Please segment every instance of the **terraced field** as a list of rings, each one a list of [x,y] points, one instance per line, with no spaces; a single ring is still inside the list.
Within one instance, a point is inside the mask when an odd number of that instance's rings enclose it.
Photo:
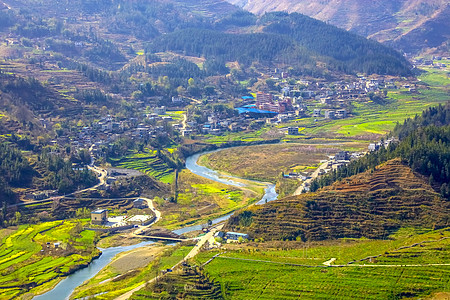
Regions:
[[[0,248],[0,289],[0,299],[10,299],[31,291],[34,292],[45,289],[54,284],[56,279],[67,274],[83,265],[88,263],[100,252],[94,247],[95,231],[83,231],[81,223],[70,221],[56,221],[33,225],[22,225],[14,232],[3,238]]]
[[[184,270],[176,271],[175,273],[171,273],[162,278],[161,280],[148,286],[144,289],[134,293],[131,299],[137,300],[142,299],[160,299],[163,297],[176,297],[182,293],[184,299],[223,299],[220,285],[209,280],[208,277],[196,268],[187,268]]]
[[[158,157],[156,151],[148,152],[128,155],[128,156],[118,159],[110,159],[110,163],[115,167],[122,168],[138,170],[163,182],[168,183],[172,182],[174,169],[169,166],[165,161]]]
[[[221,254],[204,267],[210,278],[220,283],[225,299],[384,299],[423,298],[435,293],[450,292],[450,228],[436,231],[420,232],[405,228],[385,240],[348,239],[311,243],[294,242],[266,243],[255,243],[226,246],[226,253]],[[204,263],[219,251],[202,252],[197,259],[197,263]],[[327,267],[323,263],[331,258],[337,258],[333,265],[343,265],[338,267]]]
[[[226,229],[231,231],[246,232],[253,238],[262,238],[266,240],[294,239],[309,240],[322,240],[346,237],[382,238],[394,231],[404,226],[417,226],[429,228],[438,227],[444,227],[449,225],[448,214],[449,208],[447,203],[428,185],[426,181],[413,173],[409,167],[405,166],[398,160],[392,160],[370,172],[370,171],[345,179],[315,193],[309,193],[297,196],[292,196],[269,203],[262,207],[253,207],[230,218]]]

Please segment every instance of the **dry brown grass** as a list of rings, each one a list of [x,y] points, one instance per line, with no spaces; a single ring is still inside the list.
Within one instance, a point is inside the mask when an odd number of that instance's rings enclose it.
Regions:
[[[328,158],[328,156],[340,151],[341,149],[335,146],[321,146],[306,144],[276,144],[274,145],[263,145],[242,147],[227,149],[209,154],[201,158],[200,163],[209,167],[215,170],[219,170],[241,177],[274,182],[281,172],[288,173],[294,171],[307,173],[313,171],[312,167],[318,164],[320,161]]]

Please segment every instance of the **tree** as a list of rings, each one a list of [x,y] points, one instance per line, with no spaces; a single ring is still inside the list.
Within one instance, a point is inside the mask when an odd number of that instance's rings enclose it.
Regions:
[[[20,224],[21,218],[21,213],[17,211],[15,213],[15,224],[18,225]]]

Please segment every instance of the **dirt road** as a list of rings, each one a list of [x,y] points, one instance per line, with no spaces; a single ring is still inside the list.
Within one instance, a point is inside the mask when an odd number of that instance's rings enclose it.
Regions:
[[[294,193],[293,195],[300,195],[303,191],[308,183],[308,185],[316,178],[317,178],[320,173],[320,171],[326,169],[328,166],[328,161],[327,161],[324,163],[315,170],[309,179],[305,180],[297,189]]]

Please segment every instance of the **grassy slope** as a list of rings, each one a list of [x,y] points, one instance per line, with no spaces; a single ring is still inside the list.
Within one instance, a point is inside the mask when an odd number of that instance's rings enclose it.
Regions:
[[[277,245],[267,243],[243,245],[236,247],[227,246],[227,252],[211,262],[205,268],[212,278],[220,283],[227,299],[316,299],[385,299],[420,298],[439,291],[450,292],[450,266],[422,266],[422,264],[435,263],[439,264],[450,263],[450,233],[449,229],[420,233],[405,229],[392,236],[387,240],[352,240],[346,239],[313,244],[304,244],[300,242],[287,242]],[[322,263],[333,257],[337,258],[336,265],[381,254],[375,261],[364,260],[354,264],[375,265],[379,267],[361,267],[349,266],[338,268],[325,268]],[[197,260],[202,263],[218,252],[201,253]],[[287,265],[278,262],[321,266],[316,268]],[[234,260],[226,257],[262,260],[265,262]],[[409,246],[427,241],[412,248],[398,249],[404,246]],[[415,266],[386,266],[382,265],[417,265]]]
[[[0,298],[15,297],[29,291],[35,292],[47,288],[54,283],[58,277],[66,275],[72,270],[91,261],[93,257],[99,253],[94,246],[95,232],[91,231],[82,231],[78,233],[76,229],[77,223],[74,221],[57,221],[44,223],[37,225],[24,225],[19,227],[17,231],[3,238],[0,248],[0,271],[2,275],[0,278]],[[54,249],[53,243],[60,241],[61,245],[59,249]],[[48,241],[50,244],[49,248],[45,247]]]

